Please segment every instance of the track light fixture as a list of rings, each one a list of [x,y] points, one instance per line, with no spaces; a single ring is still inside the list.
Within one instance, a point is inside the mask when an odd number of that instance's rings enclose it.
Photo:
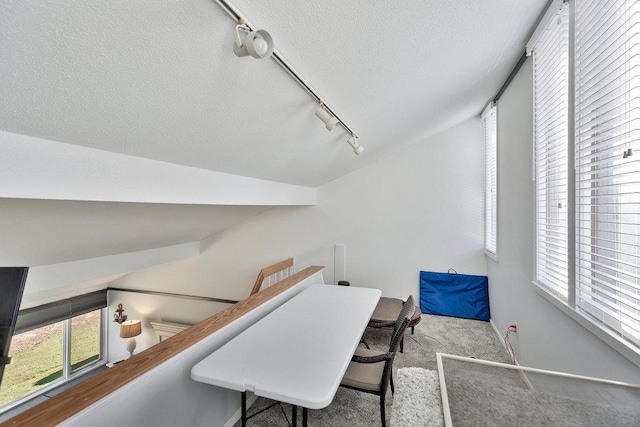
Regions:
[[[352,147],[355,154],[358,155],[364,151],[364,147],[360,145],[357,141],[357,137],[355,134],[351,134],[347,141],[351,147]]]
[[[315,113],[324,123],[329,131],[333,130],[337,125],[341,125],[350,136],[348,142],[353,149],[355,154],[359,155],[365,149],[357,142],[358,136],[354,130],[345,123],[333,109],[323,103],[322,98],[308,82],[304,79],[300,75],[290,63],[284,59],[278,51],[274,49],[273,40],[266,30],[258,30],[234,7],[225,0],[216,0],[217,4],[237,23],[236,30],[238,40],[234,44],[233,48],[236,55],[241,57],[250,55],[255,58],[267,58],[271,56],[284,70],[320,104]]]
[[[339,122],[339,120],[335,117],[325,110],[323,102],[319,100],[320,106],[316,109],[315,114],[318,117],[324,122],[327,129],[331,131],[336,127]]]
[[[269,33],[265,30],[260,30],[252,31],[242,19],[238,19],[239,24],[236,27],[236,32],[238,40],[234,42],[233,49],[236,56],[241,57],[250,55],[251,56],[258,59],[267,58],[273,53],[274,47],[273,40]]]

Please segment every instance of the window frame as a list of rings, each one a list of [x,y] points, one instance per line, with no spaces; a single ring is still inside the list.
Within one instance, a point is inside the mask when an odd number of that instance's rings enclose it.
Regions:
[[[536,286],[537,293],[543,297],[608,345],[634,363],[640,367],[640,345],[632,340],[623,338],[623,334],[618,332],[604,321],[600,321],[587,311],[579,299],[579,285],[576,270],[581,258],[578,243],[577,205],[579,197],[577,185],[578,179],[577,159],[578,133],[576,91],[577,68],[576,61],[576,33],[575,2],[556,0],[550,7],[539,26],[527,47],[527,52],[534,48],[540,38],[543,31],[539,29],[548,24],[549,20],[556,19],[558,6],[569,7],[569,59],[568,63],[569,81],[569,105],[567,110],[569,121],[568,147],[570,164],[568,169],[574,173],[568,174],[569,187],[568,188],[570,204],[568,227],[569,238],[568,257],[569,262],[568,287],[568,295],[566,301],[538,282],[537,271],[537,249],[536,245],[535,276],[533,282]],[[535,130],[534,130],[534,153],[536,149]],[[536,216],[536,233],[538,225],[538,221]],[[537,245],[537,236],[534,236],[534,241]],[[534,106],[534,125],[536,119]],[[601,221],[598,216],[594,221]],[[534,162],[534,171],[537,166]],[[538,196],[536,187],[536,199]]]
[[[484,250],[487,256],[495,261],[499,261],[498,252],[498,234],[497,230],[498,226],[498,121],[497,102],[491,101],[486,107],[481,116],[484,124],[485,132],[485,216]]]
[[[574,199],[569,171],[573,170],[571,134],[572,120],[569,107],[574,99],[570,96],[572,85],[569,58],[571,58],[569,36],[568,7],[561,2],[557,2],[541,23],[534,45],[529,47],[528,51],[533,58],[533,114],[534,136],[535,234],[535,255],[534,282],[567,304],[572,299],[571,284],[573,280],[571,264],[570,245],[574,238],[572,231],[572,222],[574,207]],[[564,29],[566,32],[567,42],[558,39]],[[557,152],[563,153],[558,160]]]
[[[584,313],[611,330],[636,348],[640,348],[640,279],[638,275],[640,245],[637,241],[637,231],[629,218],[638,214],[638,201],[634,201],[634,181],[627,176],[633,176],[634,159],[629,160],[623,153],[637,143],[640,126],[630,113],[640,105],[640,97],[630,84],[640,77],[637,47],[631,51],[631,46],[636,43],[635,32],[631,32],[640,21],[637,17],[640,8],[627,0],[621,0],[598,9],[585,7],[585,21],[590,20],[588,27],[596,27],[603,37],[592,37],[591,32],[584,34],[586,24],[576,19],[575,31],[576,43],[576,85],[582,91],[576,95],[576,218],[580,220],[580,232],[576,232],[576,306]],[[592,61],[594,51],[607,61]],[[595,80],[590,86],[586,83]],[[593,77],[596,70],[598,78]],[[601,66],[607,71],[602,73]]]
[[[43,317],[42,313],[48,310],[51,314],[51,308],[55,305],[65,304],[69,300],[65,300],[54,303],[22,311],[22,313],[28,312],[29,316],[27,316],[30,321],[35,318],[38,319],[38,323],[27,322],[29,326],[23,327],[13,335],[17,335],[56,323],[62,323],[63,331],[62,370],[62,376],[48,384],[0,407],[0,414],[5,413],[27,402],[66,384],[94,370],[102,367],[107,364],[107,348],[108,326],[109,322],[107,308],[107,306],[91,309],[87,306],[83,307],[82,312],[70,313],[68,318],[62,319],[57,315],[48,321],[41,320]],[[71,322],[73,318],[98,310],[100,310],[100,353],[98,359],[74,370],[71,368],[71,337],[72,331]],[[88,297],[95,300],[95,296]],[[81,299],[87,296],[80,296]]]

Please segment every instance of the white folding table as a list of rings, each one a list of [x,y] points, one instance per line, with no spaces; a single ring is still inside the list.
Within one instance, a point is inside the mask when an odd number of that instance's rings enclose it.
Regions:
[[[303,426],[307,424],[307,409],[319,409],[327,406],[331,403],[356,348],[380,297],[381,291],[376,289],[316,284],[306,289],[245,330],[192,368],[191,377],[197,381],[242,392],[242,425],[246,425],[246,391],[252,392],[256,395],[293,405],[293,425],[296,423],[297,406],[303,407]]]

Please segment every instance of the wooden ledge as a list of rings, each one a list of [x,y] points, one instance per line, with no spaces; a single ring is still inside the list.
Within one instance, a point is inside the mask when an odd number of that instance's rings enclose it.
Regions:
[[[179,353],[185,350],[303,280],[322,270],[322,266],[312,266],[294,274],[270,287],[247,298],[183,331],[149,348],[106,371],[100,373],[77,385],[39,404],[1,424],[0,427],[19,426],[50,426],[57,425],[100,400]]]

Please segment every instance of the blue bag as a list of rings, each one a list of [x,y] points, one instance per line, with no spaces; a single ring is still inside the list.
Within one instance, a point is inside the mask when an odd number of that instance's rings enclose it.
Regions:
[[[490,321],[490,314],[488,292],[488,276],[482,276],[459,274],[450,268],[449,273],[443,273],[420,271],[420,308],[423,313]]]

